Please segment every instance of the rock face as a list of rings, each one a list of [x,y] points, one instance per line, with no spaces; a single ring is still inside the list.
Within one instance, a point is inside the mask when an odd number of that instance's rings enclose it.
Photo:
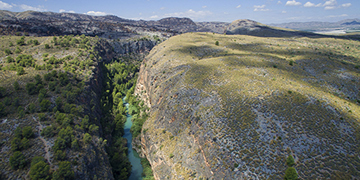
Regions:
[[[156,179],[283,179],[286,168],[285,162],[288,155],[294,156],[300,179],[332,178],[349,179],[360,179],[359,139],[360,131],[359,125],[360,108],[355,99],[359,99],[359,70],[353,65],[357,60],[349,53],[342,50],[344,44],[360,45],[357,41],[336,39],[284,38],[266,38],[250,36],[229,36],[205,33],[189,33],[173,37],[153,48],[141,66],[135,92],[150,108],[150,116],[144,124],[141,136],[142,150],[151,164]],[[243,22],[257,29],[257,25],[251,22]],[[321,46],[331,42],[331,47]],[[215,41],[219,41],[219,46],[215,45]]]
[[[282,37],[303,36],[314,36],[317,35],[312,33],[306,32],[296,31],[289,29],[282,29],[275,27],[268,26],[251,20],[245,19],[241,19],[239,20],[233,21],[226,29],[224,33],[230,35],[250,35],[264,37]]]

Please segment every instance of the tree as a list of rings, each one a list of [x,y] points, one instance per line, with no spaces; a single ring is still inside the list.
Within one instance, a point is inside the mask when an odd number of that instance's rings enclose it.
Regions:
[[[18,82],[19,81],[15,81],[13,84],[15,90],[20,90],[20,86]]]
[[[38,163],[42,161],[45,162],[45,161],[44,157],[40,156],[36,156],[32,158],[31,162],[31,166],[33,166]]]
[[[86,143],[90,143],[92,138],[90,134],[86,133],[85,134],[83,138],[84,142]]]
[[[4,87],[0,87],[0,98],[7,96],[6,95],[6,89]]]
[[[219,41],[216,41],[215,44],[217,46],[219,46]]]
[[[44,45],[45,49],[50,49],[50,48],[49,44],[46,44]]]
[[[18,40],[16,41],[17,45],[21,45],[19,46],[25,45],[25,36],[23,36]]]
[[[54,172],[53,176],[53,180],[68,179],[74,179],[74,173],[71,167],[71,163],[67,161],[63,161],[59,163],[59,168]]]
[[[11,50],[9,49],[5,49],[4,51],[6,55],[8,55],[12,54]]]
[[[5,114],[5,107],[1,101],[0,104],[0,117],[5,116],[6,112]]]
[[[19,65],[16,69],[17,73],[17,75],[23,75],[25,72],[24,68],[20,66]]]
[[[24,150],[28,149],[30,147],[29,140],[27,138],[23,138],[21,141],[21,148]]]
[[[29,126],[25,126],[27,127],[24,127],[22,131],[22,135],[24,138],[28,138],[28,139],[32,137],[34,134],[31,127]]]
[[[33,43],[35,45],[39,45],[40,44],[38,40],[34,40]]]
[[[10,166],[15,170],[20,168],[20,169],[25,167],[27,163],[25,157],[20,151],[16,151],[10,158]]]
[[[65,160],[66,158],[66,152],[61,150],[57,150],[54,155],[54,158],[57,160]]]
[[[51,102],[49,100],[45,99],[41,101],[40,106],[40,110],[44,112],[49,110],[51,105]]]
[[[287,180],[297,180],[298,178],[298,174],[295,169],[296,168],[290,167],[289,166],[285,172],[285,176],[284,179]]]
[[[16,151],[22,150],[21,149],[21,139],[17,137],[15,137],[11,142],[11,150],[15,152]]]
[[[295,163],[294,159],[292,155],[289,155],[287,158],[286,162],[287,166],[291,167],[295,165]]]
[[[47,180],[51,178],[50,171],[50,166],[46,163],[43,161],[41,161],[31,166],[29,175],[32,180]]]
[[[7,59],[7,63],[11,63],[16,61],[10,56],[6,56],[8,57],[5,59]]]

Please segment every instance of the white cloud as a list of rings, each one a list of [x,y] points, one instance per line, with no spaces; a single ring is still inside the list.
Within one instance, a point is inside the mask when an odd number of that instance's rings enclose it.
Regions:
[[[337,8],[334,6],[327,6],[323,9],[327,10],[331,10]]]
[[[98,16],[103,16],[107,15],[107,13],[98,11],[89,11],[86,13],[83,14]]]
[[[60,9],[59,12],[62,13],[74,13],[76,12],[72,10],[68,11],[64,10],[65,9]]]
[[[254,5],[254,11],[269,11],[269,9],[265,9],[266,5]]]
[[[306,2],[304,5],[304,7],[320,7],[323,5],[321,3],[317,4],[312,3],[310,2]]]
[[[161,7],[160,10],[164,10],[165,8],[166,7]]]
[[[337,2],[336,0],[330,0],[326,1],[323,5],[324,6],[334,6],[338,3]]]
[[[280,1],[278,1],[277,4],[282,4],[282,2]]]
[[[188,17],[195,20],[198,19],[214,14],[210,11],[195,11],[191,9],[187,10],[189,11],[183,12],[177,12],[173,13],[165,14],[165,17]]]
[[[286,11],[282,11],[283,14],[288,13]]]
[[[240,8],[242,6],[240,5],[239,5],[235,8]]]
[[[207,6],[205,5],[203,6],[201,7],[203,8],[207,8]]]
[[[297,2],[294,0],[290,0],[292,1],[287,1],[285,5],[288,6],[298,6],[302,4],[303,3]]]
[[[149,18],[151,19],[156,19],[160,17],[158,15],[154,15]]]
[[[17,6],[19,7],[23,10],[25,11],[29,10],[38,11],[45,11],[47,10],[42,7],[44,6],[41,6],[35,7],[23,4]]]
[[[346,4],[342,4],[341,6],[347,8],[345,7],[349,7],[353,4],[349,3],[344,3]]]
[[[7,3],[0,1],[0,9],[7,9],[8,10],[12,8],[13,6]]]
[[[345,14],[340,14],[342,15],[332,15],[326,16],[329,18],[343,17],[347,17],[349,15]]]

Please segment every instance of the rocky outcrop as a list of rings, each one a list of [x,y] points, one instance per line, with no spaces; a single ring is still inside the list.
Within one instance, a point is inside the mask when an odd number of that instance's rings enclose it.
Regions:
[[[359,149],[358,139],[360,131],[359,125],[360,109],[355,101],[359,92],[357,83],[360,79],[352,74],[354,67],[348,63],[353,61],[349,58],[342,64],[338,60],[346,56],[339,54],[332,56],[336,60],[329,60],[327,54],[335,50],[330,48],[302,51],[301,44],[311,44],[317,47],[328,41],[335,43],[332,39],[314,40],[307,38],[291,39],[266,38],[250,36],[229,36],[204,33],[189,33],[174,37],[153,48],[141,66],[135,92],[150,108],[150,115],[143,126],[141,137],[141,149],[151,164],[155,179],[282,179],[286,169],[285,160],[288,155],[294,156],[297,170],[301,179],[331,178],[354,179],[359,178],[358,163]],[[282,59],[282,55],[294,58],[290,66],[288,60]],[[341,92],[338,91],[338,83],[342,84]],[[359,44],[355,40],[347,43]],[[219,46],[215,45],[214,41],[219,41]],[[351,171],[345,169],[353,167]]]

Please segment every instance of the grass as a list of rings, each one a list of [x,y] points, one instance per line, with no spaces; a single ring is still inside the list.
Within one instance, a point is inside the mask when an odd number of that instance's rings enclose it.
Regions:
[[[320,170],[328,169],[341,171],[340,167],[350,167],[356,165],[347,157],[323,155],[323,151],[337,154],[335,149],[325,147],[323,150],[315,150],[324,146],[321,142],[326,141],[329,146],[341,146],[348,156],[360,153],[360,146],[355,141],[356,137],[360,137],[359,131],[360,107],[358,101],[360,99],[358,87],[360,79],[360,41],[340,38],[267,38],[239,35],[224,35],[205,33],[188,33],[173,37],[153,49],[147,58],[145,64],[152,65],[145,68],[156,81],[145,92],[151,92],[151,100],[161,107],[153,109],[158,115],[151,115],[143,127],[148,128],[147,135],[156,132],[157,126],[165,127],[167,133],[175,134],[181,129],[187,128],[196,132],[195,139],[204,134],[210,134],[209,139],[217,138],[216,144],[204,150],[206,159],[216,156],[229,161],[221,165],[223,171],[230,170],[223,167],[230,162],[235,163],[244,162],[258,168],[259,162],[253,162],[249,157],[253,159],[263,159],[263,163],[272,166],[263,166],[258,170],[261,178],[282,178],[281,169],[283,165],[281,159],[287,156],[285,149],[289,148],[299,159],[300,163],[297,168],[302,178],[309,178],[314,174],[319,177],[327,177],[326,173]],[[173,139],[160,138],[166,142],[162,150],[177,157],[183,154],[178,145],[169,149],[167,144],[186,144],[190,140],[184,140],[185,134],[183,130]],[[330,167],[325,165],[317,171],[313,170],[316,165],[307,166],[302,163],[305,159],[315,163],[315,159],[308,159],[309,155],[324,158],[323,162],[334,161],[335,165]],[[190,112],[200,116],[199,127],[194,129],[194,121],[184,115]],[[193,95],[189,92],[198,90],[206,96]],[[360,172],[356,171],[344,173],[358,177]],[[220,167],[210,164],[207,168],[215,170]],[[170,123],[173,113],[177,113],[176,120]],[[277,167],[277,173],[264,173]],[[241,152],[239,157],[232,157],[234,152]],[[197,153],[189,153],[188,158],[193,158]],[[179,94],[180,98],[169,98],[175,94]],[[306,134],[310,139],[303,139],[301,134]],[[208,143],[204,140],[198,143],[202,146]],[[167,161],[178,161],[173,158]],[[182,169],[187,165],[179,165]],[[222,42],[216,45],[215,41]],[[240,171],[246,170],[239,167]],[[166,74],[161,73],[166,70]],[[166,91],[171,88],[171,92]]]

